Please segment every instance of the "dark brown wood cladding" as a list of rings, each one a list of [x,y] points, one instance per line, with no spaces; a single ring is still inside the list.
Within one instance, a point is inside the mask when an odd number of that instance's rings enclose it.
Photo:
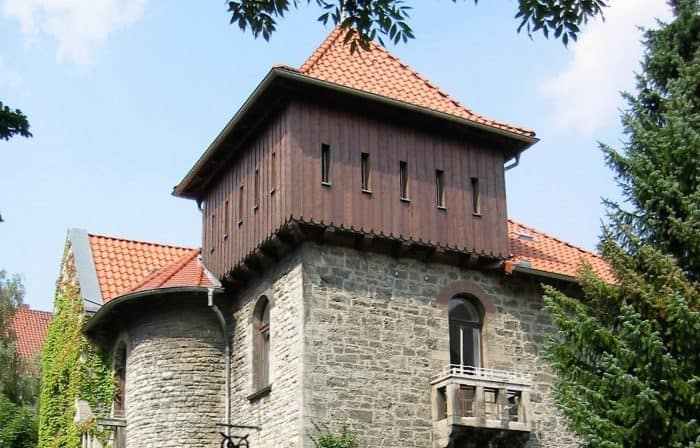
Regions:
[[[203,221],[203,246],[202,251],[204,264],[220,279],[242,260],[256,249],[260,243],[272,235],[285,222],[289,215],[283,195],[291,190],[282,186],[291,184],[289,169],[290,158],[287,149],[286,115],[282,112],[272,119],[231,162],[230,166],[208,191],[204,198]],[[224,222],[228,216],[229,223]]]
[[[327,106],[292,100],[285,108],[268,122],[213,183],[204,198],[203,229],[203,257],[206,265],[218,278],[226,275],[291,218],[303,222],[321,224],[463,252],[495,257],[509,256],[508,243],[503,151],[478,142],[413,127],[403,126],[384,117],[375,117]],[[330,145],[329,184],[322,184],[321,145]],[[362,153],[368,154],[372,192],[362,191]],[[408,175],[408,201],[400,198],[400,162],[405,162]],[[481,215],[473,214],[472,178],[479,179]],[[438,207],[436,200],[436,173],[441,170],[444,189],[444,207]],[[259,205],[255,207],[255,178],[259,178]]]
[[[489,148],[461,139],[400,126],[389,122],[316,104],[293,102],[288,109],[290,148],[295,194],[293,194],[291,214],[294,219],[333,226],[495,257],[508,257],[508,246],[503,153],[495,148]],[[328,143],[331,153],[330,186],[321,186],[320,147]],[[367,153],[371,160],[371,194],[362,193],[361,153]],[[436,170],[442,170],[445,192],[444,210],[437,206],[435,176]],[[471,178],[478,178],[481,198],[480,215],[473,214]],[[408,201],[401,200],[400,162],[406,162],[408,174]]]

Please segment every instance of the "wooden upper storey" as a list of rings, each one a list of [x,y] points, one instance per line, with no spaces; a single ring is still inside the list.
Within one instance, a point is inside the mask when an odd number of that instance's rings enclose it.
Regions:
[[[389,91],[364,89],[362,84],[339,85],[335,71],[324,68],[324,57],[340,60],[339,74],[350,70],[341,64],[369,63],[362,75],[378,79],[371,71],[383,66],[384,71],[406,67],[381,48],[363,61],[344,61],[326,41],[300,70],[279,67],[273,69],[174,192],[178,196],[192,198],[203,204],[203,261],[214,274],[222,278],[234,270],[290,222],[306,223],[331,229],[340,229],[381,239],[494,258],[509,256],[504,173],[504,164],[536,141],[531,132],[480,117],[465,109],[461,114],[454,111],[455,102],[441,105],[442,91],[433,97],[432,85],[413,99],[405,85],[399,98],[388,97]],[[410,71],[421,89],[427,81]]]

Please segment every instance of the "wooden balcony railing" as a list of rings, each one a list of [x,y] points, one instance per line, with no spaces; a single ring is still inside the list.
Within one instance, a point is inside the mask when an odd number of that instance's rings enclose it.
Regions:
[[[436,433],[437,446],[446,446],[464,433],[471,432],[473,436],[486,438],[514,436],[519,439],[527,438],[531,428],[529,409],[531,377],[526,374],[466,366],[450,365],[433,377],[431,382],[434,426]]]

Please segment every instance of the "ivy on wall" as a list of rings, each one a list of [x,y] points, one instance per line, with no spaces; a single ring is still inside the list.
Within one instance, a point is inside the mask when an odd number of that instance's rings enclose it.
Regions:
[[[93,410],[102,409],[109,409],[114,398],[116,390],[110,365],[106,356],[90,344],[81,332],[86,317],[71,255],[65,259],[62,274],[58,281],[53,320],[48,329],[42,359],[42,376],[39,411],[39,446],[43,448],[81,448],[81,430],[73,421],[75,410],[74,399],[79,398],[87,401]],[[70,255],[70,244],[66,249],[66,253]],[[84,429],[91,431],[97,430],[93,427]]]

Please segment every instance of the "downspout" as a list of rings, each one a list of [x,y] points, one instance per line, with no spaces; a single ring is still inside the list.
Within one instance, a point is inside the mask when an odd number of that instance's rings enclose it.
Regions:
[[[507,171],[514,168],[518,166],[520,162],[521,151],[520,151],[515,154],[515,159],[513,163],[504,167],[504,171]]]
[[[230,361],[230,342],[225,319],[222,313],[213,300],[214,294],[214,288],[208,288],[208,305],[216,315],[222,330],[224,341],[225,385],[225,425],[226,423],[225,431],[226,435],[230,437],[230,404],[231,400],[230,377],[231,364]]]

